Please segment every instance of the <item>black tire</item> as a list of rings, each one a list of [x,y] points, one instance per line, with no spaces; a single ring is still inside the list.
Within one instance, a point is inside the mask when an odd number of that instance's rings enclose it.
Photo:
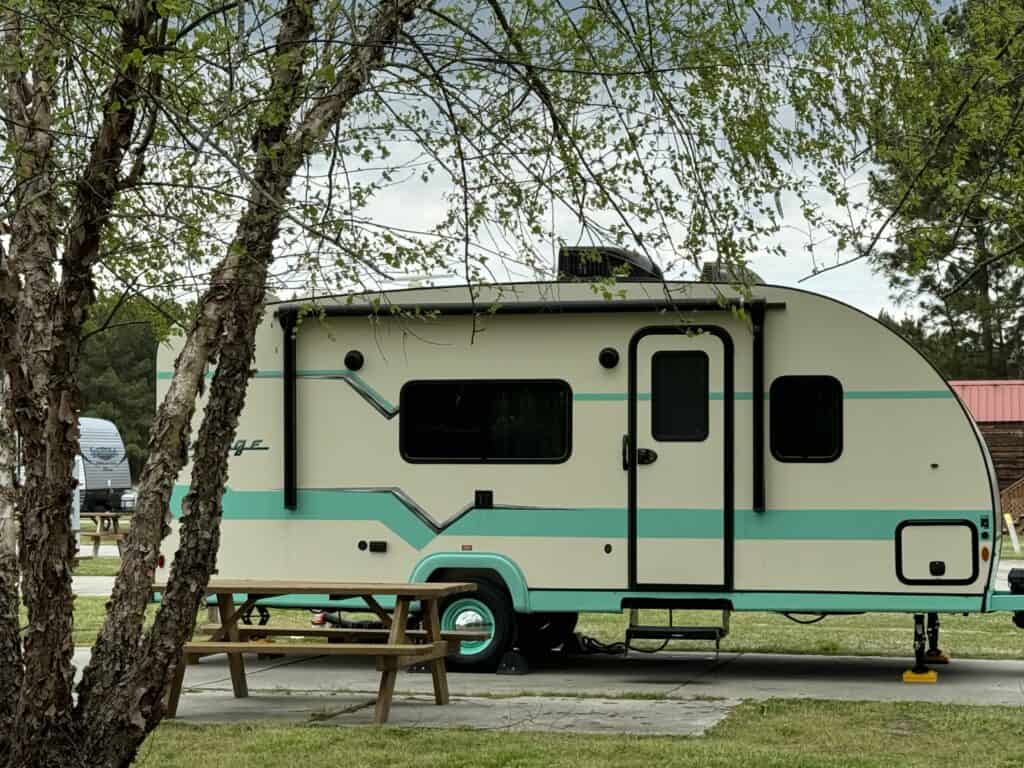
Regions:
[[[447,665],[451,670],[485,672],[494,670],[504,654],[511,646],[514,635],[514,624],[515,616],[510,599],[506,591],[489,580],[480,578],[458,579],[473,583],[477,586],[475,592],[451,596],[444,600],[439,607],[442,631],[463,628],[471,629],[477,617],[483,620],[483,625],[491,629],[491,639],[487,642],[462,642],[458,651],[447,656]]]
[[[533,614],[518,614],[518,647],[525,653],[545,653],[557,648],[567,641],[572,635],[576,627],[578,619],[578,613],[533,613]]]

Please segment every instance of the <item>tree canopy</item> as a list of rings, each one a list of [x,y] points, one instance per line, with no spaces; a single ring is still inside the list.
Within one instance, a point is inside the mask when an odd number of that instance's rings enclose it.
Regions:
[[[181,331],[171,321],[183,321],[187,313],[176,304],[165,300],[155,303],[141,297],[106,293],[98,296],[84,325],[80,371],[82,395],[81,414],[110,420],[117,426],[125,445],[133,479],[138,477],[147,456],[151,425],[156,411],[156,354],[158,345],[174,331]]]
[[[823,222],[834,204],[844,205],[852,151],[861,148],[879,89],[904,72],[933,25],[934,8],[922,0],[877,0],[849,5],[826,0],[644,0],[607,0],[572,6],[551,0],[241,0],[224,3],[203,0],[11,0],[1,9],[5,82],[0,102],[6,133],[0,160],[5,241],[0,252],[0,362],[7,377],[3,438],[17,431],[23,445],[25,483],[12,498],[20,518],[17,547],[0,545],[0,751],[10,765],[127,765],[163,713],[163,696],[216,562],[228,454],[251,372],[254,338],[268,290],[329,291],[387,283],[403,272],[445,272],[468,282],[548,271],[547,248],[560,242],[628,245],[648,252],[669,269],[713,257],[743,275],[743,263],[794,217]],[[183,295],[195,302],[167,393],[156,410],[133,523],[107,616],[79,684],[71,664],[73,540],[67,515],[84,375],[90,371],[91,342],[98,287],[156,301]],[[179,551],[152,628],[144,620],[173,486],[184,469],[190,489],[182,504]],[[17,618],[21,598],[29,615],[24,634]],[[782,192],[796,199],[796,210],[783,211]]]
[[[902,324],[904,331],[912,331],[949,376],[992,377],[1024,376],[1024,125],[1024,9],[1017,1],[970,0],[947,11],[924,39],[919,56],[904,62],[901,77],[888,80],[879,90],[871,136],[871,153],[876,166],[870,177],[870,193],[891,225],[886,234],[892,246],[879,250],[874,259],[901,299],[914,303],[920,318],[908,317]]]

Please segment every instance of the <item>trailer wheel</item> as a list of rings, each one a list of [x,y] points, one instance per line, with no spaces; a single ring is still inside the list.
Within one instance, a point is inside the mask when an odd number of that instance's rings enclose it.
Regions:
[[[456,595],[445,600],[440,607],[440,621],[442,631],[464,630],[485,630],[491,634],[487,639],[460,643],[459,652],[448,655],[448,666],[452,669],[468,671],[492,671],[512,642],[514,615],[509,597],[502,589],[485,579],[471,578],[464,580],[476,584],[476,592],[464,595]]]
[[[570,638],[575,630],[578,619],[578,613],[534,613],[532,614],[518,614],[518,645],[525,653],[548,652],[560,646]]]

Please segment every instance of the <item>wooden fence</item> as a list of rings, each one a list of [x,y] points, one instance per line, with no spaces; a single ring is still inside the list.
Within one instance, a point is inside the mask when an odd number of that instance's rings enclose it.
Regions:
[[[1024,476],[1001,492],[1001,506],[1003,514],[1009,514],[1019,530],[1024,529]]]

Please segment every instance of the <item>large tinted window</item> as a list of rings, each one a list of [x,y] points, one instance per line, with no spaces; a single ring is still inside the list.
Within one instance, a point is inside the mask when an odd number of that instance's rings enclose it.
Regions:
[[[653,439],[660,441],[702,441],[708,437],[708,404],[709,398],[708,357],[704,352],[692,351],[683,352],[663,351],[654,354],[652,358],[651,393],[651,427]]]
[[[842,453],[843,393],[841,383],[832,376],[782,376],[773,381],[770,391],[770,437],[772,454],[780,461],[795,462],[832,462]]]
[[[408,382],[402,389],[400,407],[400,449],[403,457],[409,462],[460,462],[552,463],[567,460],[571,450],[571,426],[572,394],[567,382],[552,380],[425,380]]]

